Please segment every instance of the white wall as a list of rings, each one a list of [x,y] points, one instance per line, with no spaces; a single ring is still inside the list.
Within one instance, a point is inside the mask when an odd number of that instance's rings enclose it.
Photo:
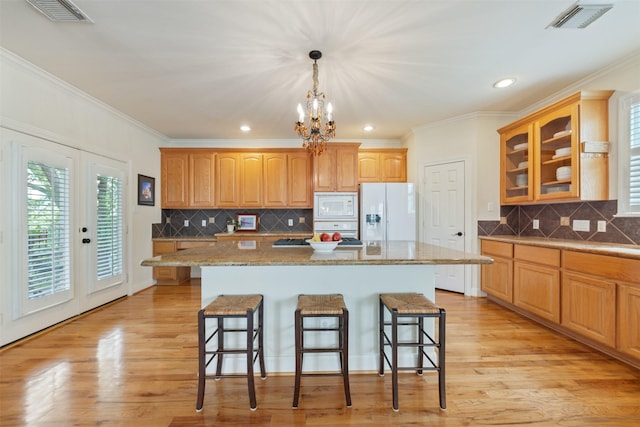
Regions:
[[[71,147],[91,152],[126,162],[129,167],[128,193],[127,202],[129,229],[128,247],[129,273],[129,294],[134,293],[153,284],[151,268],[139,266],[139,261],[152,255],[151,236],[151,224],[161,220],[159,198],[160,178],[159,146],[166,143],[166,138],[134,121],[124,115],[16,56],[5,49],[0,50],[0,126]],[[156,177],[156,207],[137,206],[137,174],[141,174]],[[5,291],[6,283],[0,283],[0,294],[9,295]],[[5,181],[0,184],[6,190],[12,183]],[[8,234],[12,230],[1,230]]]

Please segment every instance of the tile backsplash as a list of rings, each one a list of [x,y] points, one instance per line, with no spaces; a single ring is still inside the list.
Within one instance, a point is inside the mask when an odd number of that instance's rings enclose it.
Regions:
[[[503,225],[498,221],[478,221],[478,236],[506,235],[529,236],[586,241],[625,244],[640,245],[640,218],[614,218],[617,208],[617,201],[581,202],[512,206],[501,206],[501,217],[507,220]],[[589,225],[589,231],[574,231],[572,226],[575,220],[587,221]],[[606,224],[606,232],[597,232],[599,220]],[[533,229],[533,219],[539,220],[539,229]],[[568,225],[562,225],[562,218],[568,219]]]
[[[211,209],[202,209],[198,210],[190,209],[162,209],[162,222],[158,224],[152,224],[152,237],[208,237],[218,233],[226,231],[226,218],[235,218],[236,213],[250,213],[258,215],[258,232],[295,232],[312,233],[313,219],[313,209],[257,209],[253,210]],[[293,226],[287,226],[289,218],[293,220]],[[304,218],[304,223],[299,222],[300,218]],[[185,226],[185,221],[188,221],[188,226]],[[212,217],[214,222],[209,222]],[[204,220],[206,226],[202,225]]]

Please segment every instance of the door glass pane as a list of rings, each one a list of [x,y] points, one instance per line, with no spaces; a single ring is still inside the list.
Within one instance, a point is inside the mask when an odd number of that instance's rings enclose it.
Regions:
[[[34,161],[29,161],[27,168],[27,237],[28,241],[27,258],[27,275],[28,279],[27,292],[27,298],[31,300],[67,291],[71,288],[69,226],[70,228],[70,174],[68,168],[55,167]]]
[[[122,180],[118,178],[97,174],[97,228],[96,245],[97,249],[96,270],[98,280],[107,279],[121,274],[123,270],[123,220],[122,197]]]

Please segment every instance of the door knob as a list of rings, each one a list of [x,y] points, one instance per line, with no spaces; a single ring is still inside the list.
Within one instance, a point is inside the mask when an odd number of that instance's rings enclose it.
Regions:
[[[91,239],[87,238],[83,238],[85,239],[82,239],[82,243],[85,244],[87,244],[91,242]]]
[[[82,227],[81,231],[83,232],[87,232],[88,231],[87,227]]]
[[[462,236],[463,234],[462,232],[458,232],[454,234],[452,235],[454,236]]]

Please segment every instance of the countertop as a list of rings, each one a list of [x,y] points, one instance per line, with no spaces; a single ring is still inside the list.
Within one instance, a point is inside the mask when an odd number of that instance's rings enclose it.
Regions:
[[[534,246],[547,247],[603,255],[614,256],[640,260],[640,246],[608,243],[567,240],[533,237],[524,237],[508,235],[500,236],[478,236],[482,240],[490,240],[504,242],[508,243],[523,244]]]
[[[272,266],[295,265],[355,265],[359,264],[382,265],[427,265],[450,264],[487,264],[494,261],[489,257],[449,249],[412,241],[388,241],[363,242],[365,246],[361,248],[340,247],[327,254],[314,252],[312,248],[307,246],[297,247],[273,247],[270,241],[233,240],[229,241],[218,241],[208,246],[188,249],[143,260],[141,266],[201,266]]]

